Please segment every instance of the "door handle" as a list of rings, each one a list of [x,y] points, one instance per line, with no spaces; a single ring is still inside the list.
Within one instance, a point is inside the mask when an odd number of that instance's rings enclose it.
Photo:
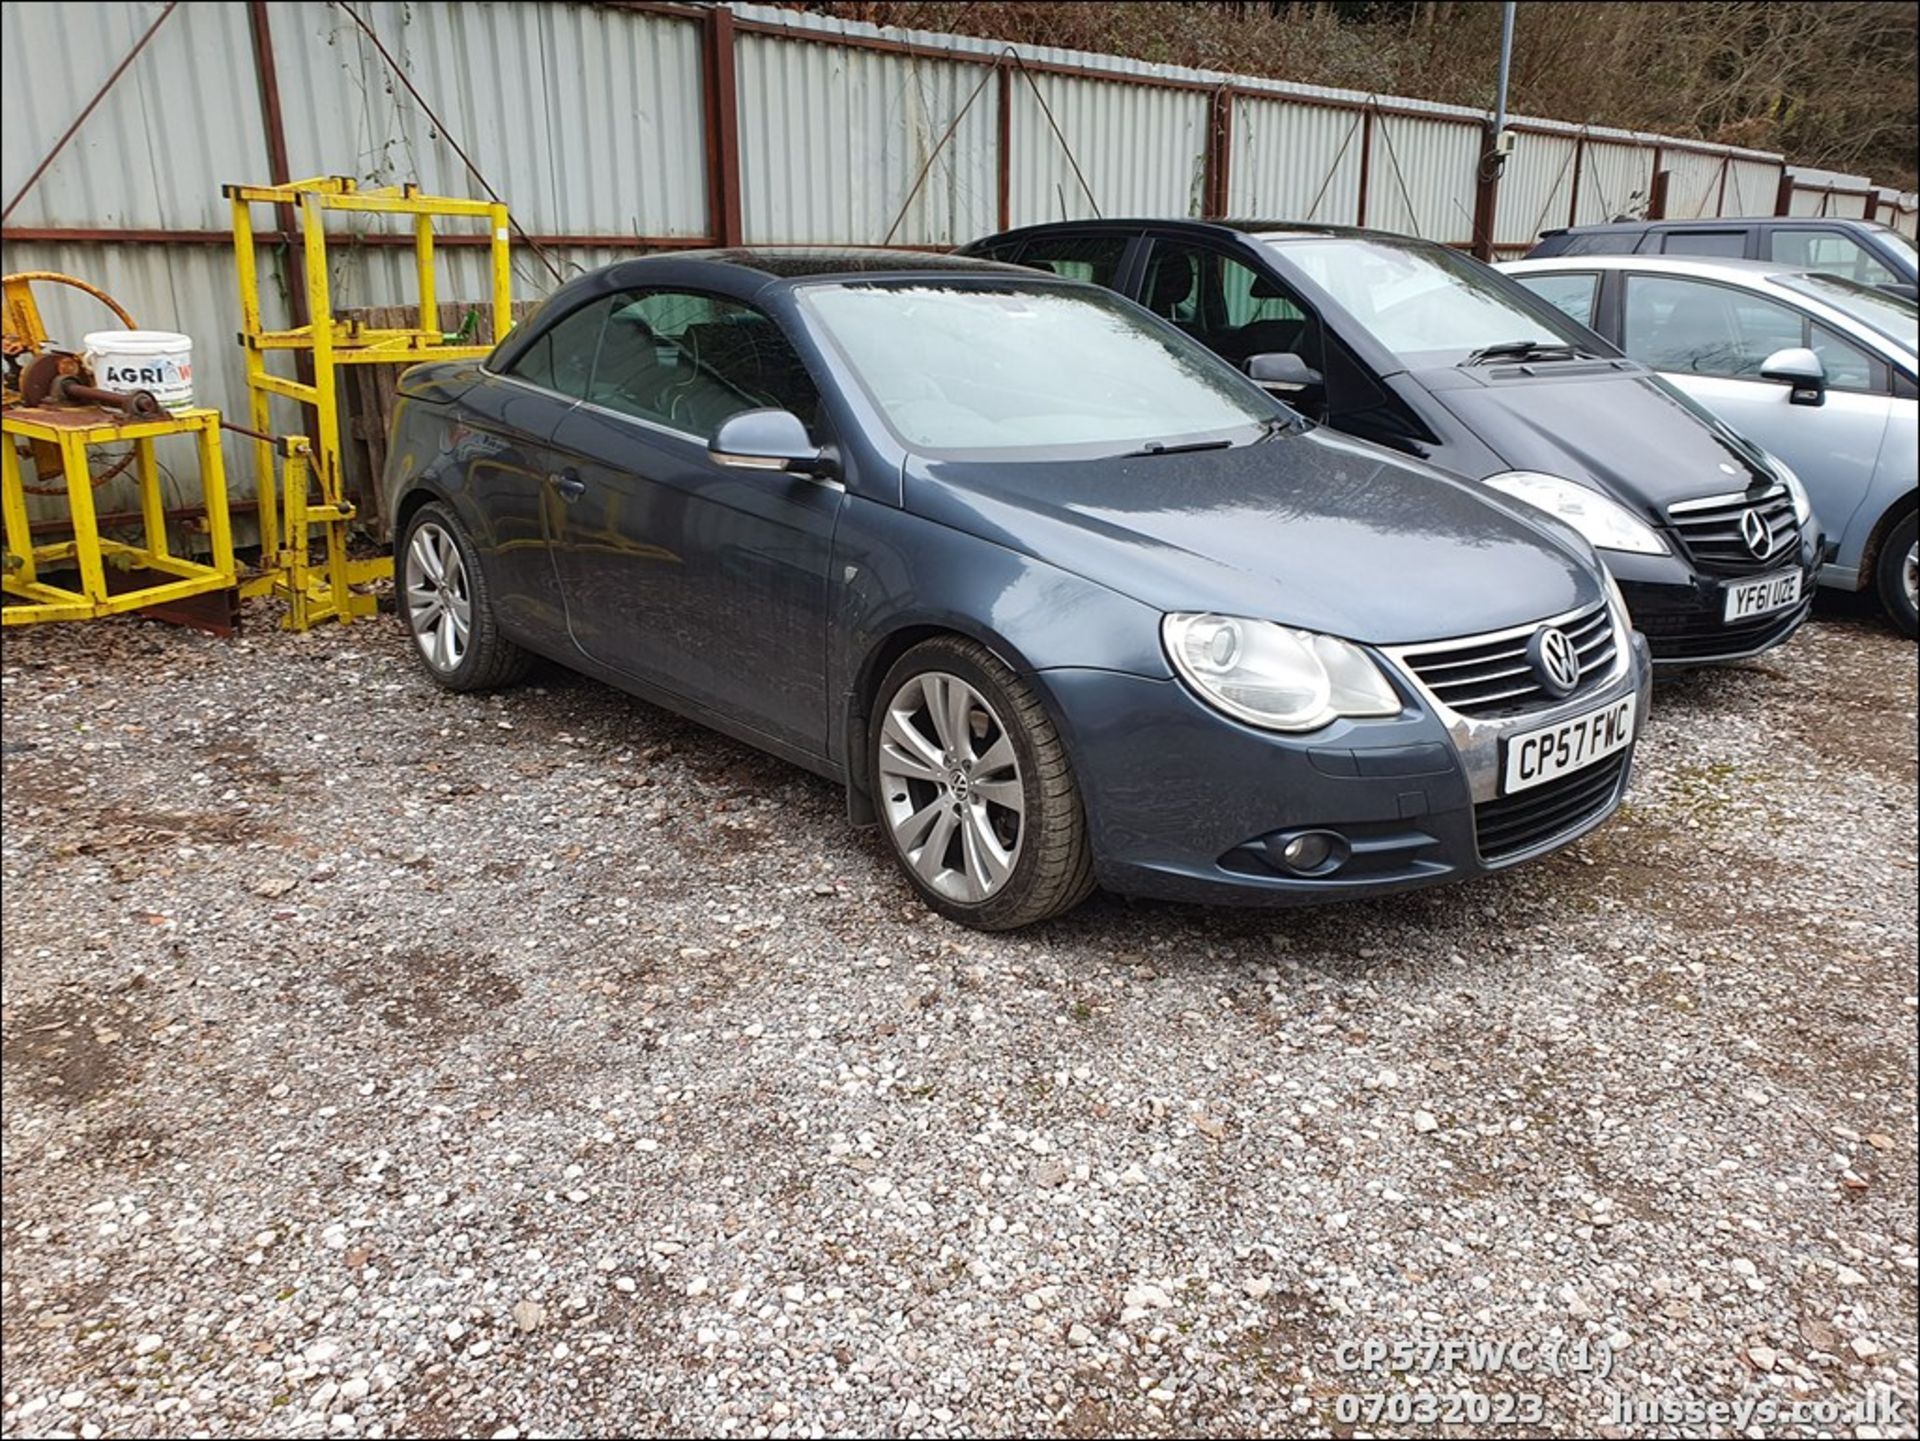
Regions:
[[[586,483],[573,468],[569,467],[561,471],[550,474],[548,478],[564,500],[571,501],[576,500],[584,494],[587,488]]]

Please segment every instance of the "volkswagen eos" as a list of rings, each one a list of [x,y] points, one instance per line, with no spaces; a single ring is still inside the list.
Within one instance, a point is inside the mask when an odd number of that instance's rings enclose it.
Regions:
[[[399,610],[429,676],[454,691],[504,686],[544,655],[842,783],[853,820],[880,824],[907,880],[934,910],[976,928],[1011,929],[1065,912],[1095,889],[1205,902],[1298,903],[1374,894],[1476,875],[1547,853],[1599,824],[1617,807],[1646,705],[1649,665],[1616,591],[1585,541],[1546,513],[1304,420],[1195,341],[1109,291],[996,263],[885,252],[722,252],[632,260],[574,279],[482,361],[423,364],[404,375],[386,481],[396,532]]]

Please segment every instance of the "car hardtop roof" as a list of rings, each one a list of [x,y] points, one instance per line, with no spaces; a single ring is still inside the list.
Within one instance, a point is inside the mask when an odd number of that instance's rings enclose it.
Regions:
[[[1009,230],[1008,235],[1067,229],[1086,231],[1118,230],[1130,232],[1145,228],[1219,237],[1222,233],[1260,238],[1277,238],[1297,236],[1418,241],[1413,237],[1382,229],[1324,222],[1255,218],[1198,219],[1187,217],[1103,217],[1096,220],[1053,221]]]
[[[776,280],[811,280],[891,274],[1006,275],[1032,279],[1035,273],[1026,267],[941,252],[873,247],[732,247],[665,252],[622,263],[641,267],[652,262],[701,262],[722,264],[759,273]]]
[[[1806,263],[1677,253],[1636,254],[1632,253],[1577,254],[1520,257],[1506,264],[1531,270],[1652,268],[1696,272],[1724,271],[1733,275],[1768,276],[1819,274],[1818,267]]]
[[[1823,216],[1716,216],[1691,219],[1669,217],[1658,219],[1615,221],[1549,229],[1540,233],[1542,239],[1551,236],[1641,232],[1655,229],[1678,228],[1690,230],[1767,224],[1792,228],[1833,228],[1837,225],[1849,225],[1881,230],[1891,229],[1880,222],[1859,217]]]
[[[1095,290],[1086,283],[1006,263],[937,252],[869,247],[733,247],[664,251],[618,260],[572,277],[544,301],[539,318],[515,327],[498,345],[487,363],[490,368],[513,365],[525,349],[577,308],[605,295],[630,289],[707,283],[746,299],[776,286],[822,281],[917,277],[975,280],[999,278],[1027,286]]]

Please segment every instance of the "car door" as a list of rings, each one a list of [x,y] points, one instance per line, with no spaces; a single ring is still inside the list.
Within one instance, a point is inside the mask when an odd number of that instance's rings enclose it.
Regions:
[[[1831,536],[1839,536],[1869,488],[1891,411],[1890,375],[1883,363],[1791,306],[1737,287],[1689,277],[1628,272],[1620,305],[1621,349],[1661,373],[1741,433],[1785,460],[1804,480],[1821,524]],[[1760,377],[1766,357],[1781,348],[1811,346],[1828,370],[1828,386],[1820,405],[1793,404],[1789,385]]]
[[[547,650],[564,649],[568,639],[565,613],[548,554],[554,520],[551,439],[561,422],[585,394],[608,304],[598,299],[548,323],[543,316],[541,334],[499,374],[488,373],[460,398],[461,423],[448,435],[458,482],[472,506],[464,512],[476,526],[499,616],[508,632]]]
[[[689,291],[652,289],[613,296],[584,401],[563,418],[553,438],[559,516],[552,553],[573,642],[594,661],[808,752],[824,752],[826,737],[825,651],[828,571],[834,527],[846,497],[839,484],[776,472],[723,467],[710,459],[706,443],[721,421],[740,411],[771,406],[793,411],[825,442],[819,393],[775,320],[738,300]]]

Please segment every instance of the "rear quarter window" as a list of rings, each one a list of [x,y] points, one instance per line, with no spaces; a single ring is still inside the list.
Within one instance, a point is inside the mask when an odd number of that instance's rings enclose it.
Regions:
[[[1566,235],[1558,247],[1549,252],[1542,249],[1541,254],[1566,255],[1625,254],[1634,252],[1642,233],[1633,231]]]
[[[1726,258],[1741,258],[1745,256],[1748,232],[1743,229],[1715,229],[1711,230],[1679,230],[1662,233],[1660,247],[1663,253],[1693,255]]]
[[[1017,264],[1027,242],[1022,239],[1003,239],[980,242],[964,247],[961,253],[973,257]]]
[[[1131,237],[1123,234],[1077,235],[1049,235],[1033,236],[1021,244],[1017,256],[994,256],[999,259],[1011,259],[1027,267],[1068,279],[1091,283],[1115,290],[1119,288],[1119,274]]]

